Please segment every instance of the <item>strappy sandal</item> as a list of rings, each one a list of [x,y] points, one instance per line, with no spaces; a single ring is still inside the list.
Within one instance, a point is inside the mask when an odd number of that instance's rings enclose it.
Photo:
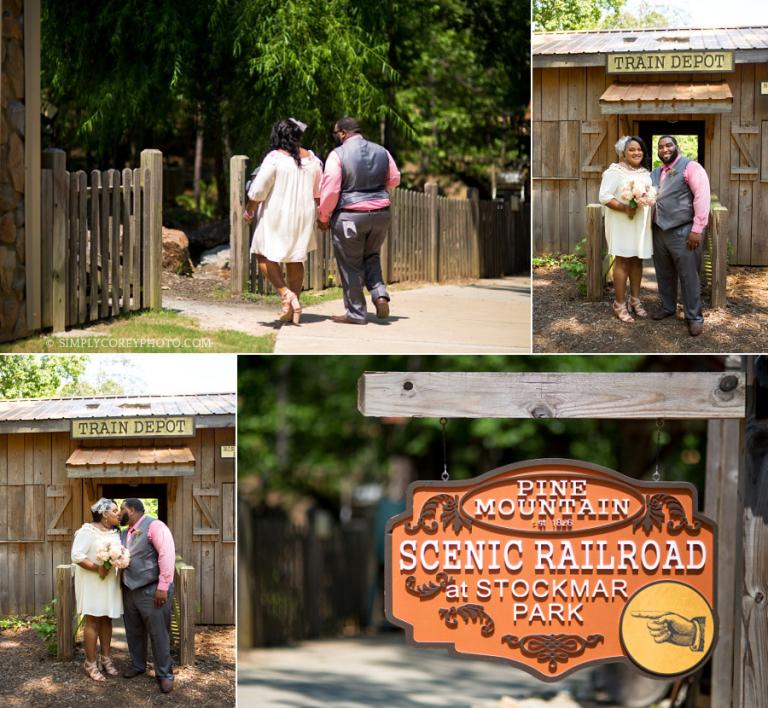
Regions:
[[[83,665],[84,670],[87,676],[93,680],[99,682],[105,682],[106,678],[99,669],[97,661],[90,662],[86,660]]]
[[[628,306],[628,310],[634,313],[637,317],[642,318],[647,318],[648,314],[642,304],[640,298],[630,296]]]
[[[613,302],[613,312],[621,321],[626,323],[630,323],[634,322],[634,318],[630,314],[625,303]]]
[[[293,291],[286,289],[281,296],[282,305],[279,320],[284,321],[292,321],[295,326],[299,324],[302,309],[298,297]]]
[[[101,670],[106,674],[114,677],[119,675],[118,671],[115,667],[110,657],[108,656],[101,656],[100,659]]]

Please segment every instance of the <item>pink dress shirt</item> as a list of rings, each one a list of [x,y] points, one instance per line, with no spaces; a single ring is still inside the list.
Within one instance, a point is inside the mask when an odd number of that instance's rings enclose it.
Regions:
[[[320,200],[318,217],[321,222],[328,223],[338,202],[341,189],[342,177],[342,167],[339,157],[335,152],[331,152],[327,159],[320,187]],[[390,199],[372,199],[359,202],[343,207],[347,210],[356,210],[367,211],[384,208],[390,206]],[[384,186],[389,191],[400,183],[400,173],[390,153],[387,151],[389,166],[388,176]],[[345,142],[363,138],[358,134],[349,137]]]
[[[171,533],[166,524],[156,519],[149,525],[147,538],[153,546],[158,554],[158,563],[160,572],[157,589],[165,592],[173,581],[175,569],[175,543]],[[142,519],[143,515],[137,522],[128,529],[127,543],[130,543],[131,536]]]
[[[701,234],[707,226],[710,207],[710,186],[708,177],[705,170],[698,162],[690,161],[686,166],[683,176],[694,197],[693,203],[694,217],[691,232]],[[679,154],[674,162],[669,165],[662,165],[659,179],[661,184],[669,171],[673,168],[680,158]]]

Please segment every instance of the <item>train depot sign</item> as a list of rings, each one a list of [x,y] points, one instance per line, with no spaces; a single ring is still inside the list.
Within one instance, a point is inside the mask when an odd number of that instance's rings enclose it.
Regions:
[[[497,469],[473,480],[457,482],[417,482],[408,489],[408,511],[389,520],[387,528],[386,610],[389,621],[405,629],[409,640],[417,645],[444,646],[461,655],[507,660],[543,680],[553,682],[581,667],[609,661],[626,661],[647,675],[662,678],[685,675],[699,668],[713,650],[717,629],[715,606],[716,529],[711,521],[697,513],[696,488],[684,482],[639,482],[604,468],[569,460],[535,460]]]

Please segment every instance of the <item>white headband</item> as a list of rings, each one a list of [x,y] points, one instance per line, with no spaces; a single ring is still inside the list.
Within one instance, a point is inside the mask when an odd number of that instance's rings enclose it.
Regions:
[[[92,513],[97,513],[102,514],[113,505],[114,502],[110,499],[104,498],[100,498],[95,504],[90,507]]]
[[[615,151],[618,157],[621,158],[624,156],[626,149],[628,143],[632,140],[632,136],[622,136],[615,145]]]
[[[307,124],[304,123],[292,117],[288,119],[288,120],[298,127],[303,132],[305,132],[307,128]]]

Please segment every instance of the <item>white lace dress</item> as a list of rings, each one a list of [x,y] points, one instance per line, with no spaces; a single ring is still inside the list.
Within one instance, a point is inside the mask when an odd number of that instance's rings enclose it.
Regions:
[[[604,208],[605,235],[608,246],[608,251],[612,256],[650,258],[653,252],[652,243],[651,207],[639,205],[633,219],[626,214],[607,207]],[[622,163],[613,163],[603,173],[599,196],[600,203],[605,205],[614,198],[624,204],[629,203],[620,196],[623,187],[630,181],[651,186],[651,174],[644,168],[631,169]]]
[[[273,262],[305,262],[308,252],[317,248],[315,231],[316,223],[316,211],[315,198],[319,198],[322,173],[322,162],[311,152],[301,160],[302,166],[298,166],[293,157],[275,150],[265,157],[248,192],[249,199],[262,202],[257,213],[257,222],[251,245],[251,253],[261,254]]]
[[[121,618],[123,611],[122,595],[118,575],[114,568],[102,579],[97,572],[90,571],[75,565],[75,588],[77,612],[97,617],[107,616],[113,618]],[[71,554],[72,562],[76,564],[86,558],[92,562],[96,563],[96,553],[105,541],[110,540],[120,543],[118,530],[105,531],[94,524],[86,523],[75,534]]]

